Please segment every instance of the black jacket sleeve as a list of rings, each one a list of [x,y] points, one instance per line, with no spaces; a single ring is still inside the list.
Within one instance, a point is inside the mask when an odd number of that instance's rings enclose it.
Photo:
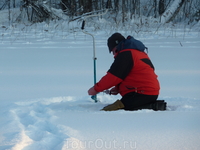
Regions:
[[[134,64],[131,52],[130,51],[126,51],[124,52],[120,52],[116,57],[113,63],[108,71],[110,73],[114,75],[123,80],[124,80],[131,70],[133,68]]]

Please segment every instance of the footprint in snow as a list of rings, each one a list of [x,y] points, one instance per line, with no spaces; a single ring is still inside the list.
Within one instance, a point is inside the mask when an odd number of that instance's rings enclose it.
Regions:
[[[51,109],[46,105],[45,105],[38,102],[30,105],[19,105],[19,108],[12,110],[12,112],[15,117],[16,123],[17,121],[16,125],[20,126],[21,132],[20,130],[21,134],[23,132],[25,139],[21,136],[18,141],[19,141],[16,145],[20,143],[26,143],[23,148],[28,150],[43,149],[43,150],[48,149],[61,149],[66,146],[66,142],[74,138],[69,136],[74,129],[71,128],[66,126],[57,125],[53,122],[55,117],[53,114]]]

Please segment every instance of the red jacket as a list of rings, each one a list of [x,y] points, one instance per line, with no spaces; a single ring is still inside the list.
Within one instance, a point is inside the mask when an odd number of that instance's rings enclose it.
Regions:
[[[154,71],[154,67],[146,53],[135,49],[124,49],[120,51],[119,51],[117,55],[116,54],[115,59],[113,63],[105,76],[103,76],[99,82],[95,84],[94,88],[97,92],[101,92],[114,86],[118,86],[119,92],[122,96],[130,92],[136,92],[141,94],[150,95],[158,95],[160,90],[159,81],[157,80],[157,76]]]

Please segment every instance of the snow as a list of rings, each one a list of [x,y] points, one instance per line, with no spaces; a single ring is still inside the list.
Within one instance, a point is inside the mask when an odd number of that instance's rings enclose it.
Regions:
[[[0,45],[0,112],[0,150],[70,150],[74,149],[79,150],[128,150],[132,149],[143,150],[198,150],[200,146],[199,140],[200,134],[200,95],[199,91],[200,79],[200,69],[199,56],[200,38],[198,32],[191,30],[183,29],[169,30],[161,29],[156,33],[145,33],[141,32],[140,35],[132,35],[137,39],[143,41],[148,48],[148,53],[154,64],[161,86],[161,91],[159,99],[164,99],[168,104],[168,111],[162,111],[143,110],[137,111],[125,111],[123,110],[111,112],[100,111],[100,109],[120,98],[120,96],[111,96],[101,93],[97,96],[100,102],[96,103],[87,95],[87,91],[93,84],[92,38],[79,30],[68,32],[63,23],[62,28],[41,25],[28,27],[23,26],[16,28],[11,26],[9,29],[1,28]],[[97,63],[97,81],[105,74],[113,60],[113,56],[109,53],[106,45],[108,36],[105,31],[92,32],[95,36]],[[127,36],[128,31],[124,31],[125,35]]]

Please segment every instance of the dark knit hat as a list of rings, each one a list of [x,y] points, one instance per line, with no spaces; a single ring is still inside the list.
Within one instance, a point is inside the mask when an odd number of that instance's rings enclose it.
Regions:
[[[115,33],[109,37],[107,41],[108,49],[109,47],[109,52],[111,52],[114,47],[118,45],[121,41],[125,39],[126,38],[119,33]]]

